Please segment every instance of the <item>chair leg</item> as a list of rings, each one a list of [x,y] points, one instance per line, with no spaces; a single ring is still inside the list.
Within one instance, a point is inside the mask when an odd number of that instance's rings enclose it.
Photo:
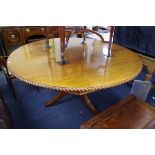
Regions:
[[[10,79],[12,93],[13,93],[14,99],[17,99],[15,91],[11,80]]]
[[[13,85],[11,80],[6,77],[7,82],[9,87],[10,88],[14,98],[15,100],[17,98],[15,92]]]

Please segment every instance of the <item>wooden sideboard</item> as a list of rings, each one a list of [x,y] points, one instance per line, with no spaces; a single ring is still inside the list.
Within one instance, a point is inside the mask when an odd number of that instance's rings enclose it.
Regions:
[[[30,41],[38,39],[46,38],[57,37],[59,36],[58,30],[58,26],[21,26],[23,27],[16,26],[13,26],[9,27],[1,27],[2,38],[5,50],[5,55],[9,55],[14,49],[29,42]]]
[[[6,27],[0,27],[1,30],[3,43],[5,51],[4,55],[8,55],[16,48],[27,43],[31,42],[35,40],[46,38],[54,38],[59,37],[59,26],[12,26],[8,27],[4,26]],[[66,34],[71,31],[74,27],[75,26],[65,26],[66,28],[65,27]],[[80,36],[81,38],[81,34],[77,34],[79,38]],[[82,27],[84,27],[83,25]]]

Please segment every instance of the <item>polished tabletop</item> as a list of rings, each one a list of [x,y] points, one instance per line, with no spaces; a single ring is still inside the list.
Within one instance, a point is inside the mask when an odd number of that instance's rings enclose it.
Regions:
[[[60,41],[59,37],[54,39],[50,39],[49,42],[46,40],[39,41],[27,44],[20,47],[10,54],[7,63],[10,72],[14,75],[21,80],[30,84],[42,87],[55,89],[68,92],[82,94],[82,93],[94,91],[119,85],[129,81],[135,78],[140,72],[142,68],[142,63],[139,57],[134,53],[130,50],[116,44],[113,44],[112,49],[112,55],[109,59],[106,55],[105,57],[108,48],[107,44],[103,43],[99,40],[90,39],[86,39],[87,45],[81,45],[82,39],[78,38],[71,38],[69,41],[68,46],[65,50],[65,59],[67,63],[63,65],[59,64],[60,58]],[[51,48],[48,48],[48,42]]]

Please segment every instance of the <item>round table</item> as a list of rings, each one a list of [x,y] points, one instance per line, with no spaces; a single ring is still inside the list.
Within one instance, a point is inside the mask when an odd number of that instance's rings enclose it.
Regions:
[[[86,39],[87,45],[81,45],[82,39],[78,38],[71,38],[69,41],[68,46],[65,50],[65,54],[64,56],[67,63],[64,65],[59,64],[60,58],[60,38],[54,38],[56,39],[44,40],[35,42],[24,45],[20,47],[10,54],[7,63],[9,71],[15,76],[21,80],[27,83],[37,86],[59,90],[60,93],[58,95],[47,102],[46,106],[52,105],[68,93],[70,93],[82,96],[86,104],[93,113],[97,113],[96,109],[93,106],[87,95],[87,94],[98,90],[112,87],[120,85],[133,79],[139,74],[142,68],[142,63],[139,57],[129,49],[123,47],[113,43],[112,50],[112,57],[105,57],[107,51],[108,45],[107,43],[103,43],[99,40],[90,39]],[[47,47],[48,42],[51,48]]]

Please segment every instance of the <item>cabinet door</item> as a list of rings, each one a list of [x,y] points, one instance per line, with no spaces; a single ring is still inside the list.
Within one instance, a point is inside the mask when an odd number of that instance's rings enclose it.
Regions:
[[[20,30],[20,28],[4,28],[2,29],[3,39],[6,45],[21,45],[22,43],[21,35]]]

